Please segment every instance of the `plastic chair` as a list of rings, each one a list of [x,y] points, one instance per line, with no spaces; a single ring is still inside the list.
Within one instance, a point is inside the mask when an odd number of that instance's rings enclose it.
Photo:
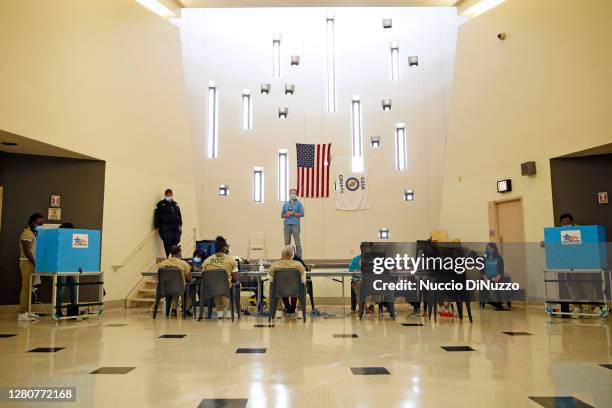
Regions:
[[[298,297],[299,299],[303,319],[306,323],[306,286],[301,279],[300,272],[296,269],[277,269],[274,274],[274,278],[270,285],[270,312],[269,321],[274,319],[279,299],[283,297]]]
[[[165,305],[165,315],[169,317],[170,311],[172,296],[184,295],[185,285],[183,276],[181,270],[177,268],[160,268],[158,271],[158,279],[156,287],[155,301],[153,308],[153,319],[156,318],[159,302],[163,296],[166,300]]]
[[[226,271],[219,268],[202,270],[202,275],[200,289],[200,308],[198,317],[198,321],[203,320],[204,299],[208,304],[208,309],[207,318],[210,319],[212,314],[212,303],[215,297],[227,297],[230,299],[232,320],[233,322],[235,313],[238,313],[238,319],[240,319],[240,307],[235,303],[239,303],[240,295],[240,283],[235,283],[228,287],[228,276]]]

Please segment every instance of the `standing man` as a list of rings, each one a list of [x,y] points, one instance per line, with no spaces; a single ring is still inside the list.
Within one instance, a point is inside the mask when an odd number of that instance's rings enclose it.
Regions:
[[[173,193],[171,189],[165,189],[165,198],[157,203],[154,214],[154,226],[158,231],[164,245],[166,256],[170,254],[172,246],[179,244],[181,236],[182,226],[182,218],[179,206],[173,199]]]
[[[28,316],[28,307],[30,300],[30,278],[35,270],[36,248],[36,238],[38,234],[38,229],[44,224],[44,216],[38,213],[34,213],[29,218],[28,222],[19,238],[20,256],[20,269],[22,282],[20,296],[20,308],[18,316],[18,321],[28,321],[38,317],[33,313]]]
[[[302,252],[300,236],[300,220],[304,215],[304,208],[301,202],[297,198],[297,189],[290,189],[290,200],[285,203],[282,208],[281,216],[284,220],[284,241],[285,245],[291,245],[291,236],[293,236],[296,249],[295,255],[302,259]]]

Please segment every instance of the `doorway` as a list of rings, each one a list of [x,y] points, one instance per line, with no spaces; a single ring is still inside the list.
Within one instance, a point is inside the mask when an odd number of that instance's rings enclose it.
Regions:
[[[495,201],[489,203],[489,212],[490,238],[494,241],[498,243],[502,252],[505,243],[525,243],[524,227],[523,208],[522,197],[505,200]]]
[[[520,287],[524,288],[527,283],[526,262],[526,254],[527,250],[525,241],[523,207],[522,197],[518,197],[505,200],[501,200],[489,202],[489,232],[490,240],[497,243],[500,253],[504,260],[505,276],[510,277],[513,282],[519,283]]]

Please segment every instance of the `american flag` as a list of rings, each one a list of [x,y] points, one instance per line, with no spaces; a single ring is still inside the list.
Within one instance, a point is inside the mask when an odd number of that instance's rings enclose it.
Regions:
[[[298,196],[303,197],[329,197],[329,177],[331,158],[331,143],[323,144],[302,144],[296,143],[297,157],[297,162]]]

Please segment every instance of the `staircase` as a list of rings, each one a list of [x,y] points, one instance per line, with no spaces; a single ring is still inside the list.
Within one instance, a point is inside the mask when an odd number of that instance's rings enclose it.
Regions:
[[[149,307],[153,305],[155,298],[155,290],[157,281],[157,277],[151,277],[147,276],[142,278],[142,279],[134,289],[128,296],[126,300],[126,308]]]
[[[137,283],[127,296],[126,301],[126,308],[148,308],[152,307],[155,299],[155,290],[157,282],[157,277],[149,276],[141,276]],[[190,256],[195,249],[195,241],[196,231],[194,226],[185,234],[183,239],[180,244],[183,250],[184,256]],[[116,269],[126,266],[142,248],[145,242],[151,239],[157,239],[156,234],[149,234],[135,249],[126,259],[121,265],[114,267]],[[145,271],[153,271],[156,264],[167,258],[157,258],[150,263],[148,267],[144,268]]]

